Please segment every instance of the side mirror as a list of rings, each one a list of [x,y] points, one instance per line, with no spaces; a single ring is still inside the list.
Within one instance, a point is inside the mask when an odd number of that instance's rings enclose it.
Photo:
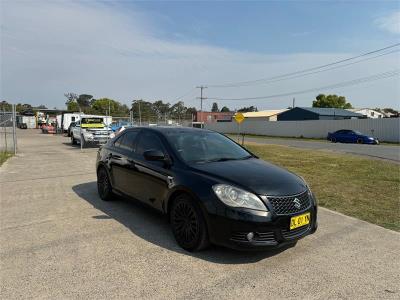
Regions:
[[[148,150],[146,151],[145,151],[143,155],[144,155],[145,159],[149,161],[162,161],[166,160],[166,158],[163,152],[159,150]]]

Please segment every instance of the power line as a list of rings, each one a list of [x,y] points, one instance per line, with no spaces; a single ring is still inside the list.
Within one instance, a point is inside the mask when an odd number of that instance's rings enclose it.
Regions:
[[[379,49],[367,52],[359,55],[344,59],[330,63],[314,67],[293,72],[288,73],[276,76],[254,80],[238,82],[234,83],[228,83],[217,85],[209,85],[207,86],[215,88],[232,87],[236,87],[252,85],[263,83],[263,82],[278,79],[282,79],[289,76],[297,75],[321,69],[335,65],[341,64],[341,63],[357,59],[363,57],[389,49],[396,47],[400,45],[400,42],[392,45]],[[383,55],[387,55],[393,52],[389,52],[389,53]],[[364,59],[360,61],[365,61]],[[380,56],[376,56],[375,58]],[[306,74],[309,75],[311,74]]]
[[[321,87],[304,90],[297,91],[286,93],[272,95],[260,96],[256,97],[234,98],[209,97],[209,99],[213,99],[221,101],[231,101],[252,100],[256,100],[274,98],[289,96],[293,95],[304,94],[321,90],[338,88],[356,85],[367,82],[375,81],[400,75],[400,69],[396,69],[398,70],[394,70],[377,74],[348,81],[338,83]]]
[[[332,70],[337,69],[351,65],[366,61],[391,54],[398,52],[400,52],[400,50],[394,50],[392,51],[364,59],[346,64],[335,66],[327,69],[319,70],[302,74],[296,75],[290,77],[272,80],[267,81],[259,84],[267,84],[293,79],[303,77],[320,73]],[[250,86],[253,84],[249,84],[245,86]]]
[[[174,102],[175,102],[191,94],[195,91],[196,88],[191,88],[190,90],[181,96],[176,98],[175,98]]]

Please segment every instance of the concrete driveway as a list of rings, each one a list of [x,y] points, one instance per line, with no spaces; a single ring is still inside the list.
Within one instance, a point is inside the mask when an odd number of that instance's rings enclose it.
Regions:
[[[300,299],[400,299],[400,262],[399,257],[400,241],[398,233],[323,209],[319,216],[320,227],[317,233],[302,240],[293,248],[272,252],[239,252],[217,247],[198,253],[187,253],[176,245],[165,218],[151,210],[129,201],[103,202],[97,197],[94,168],[96,149],[81,150],[68,144],[69,140],[63,137],[39,134],[36,130],[18,131],[20,154],[6,162],[0,169],[1,205],[1,235],[0,244],[1,270],[1,299],[29,298],[46,298],[50,299],[73,298],[89,299],[118,298],[185,299],[195,298],[244,299],[281,299],[285,298]]]
[[[326,141],[311,141],[295,139],[290,139],[267,137],[245,137],[245,141],[266,144],[271,144],[282,145],[306,149],[326,150],[344,153],[348,153],[357,155],[368,156],[372,158],[378,158],[400,163],[400,147],[396,145],[387,145],[383,144],[379,145],[374,145],[334,143]],[[238,136],[230,135],[230,137],[236,140]]]

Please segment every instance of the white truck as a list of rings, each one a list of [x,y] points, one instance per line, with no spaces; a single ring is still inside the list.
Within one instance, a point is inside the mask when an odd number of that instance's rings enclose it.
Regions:
[[[104,144],[107,142],[113,132],[105,122],[104,118],[100,117],[82,115],[80,120],[76,121],[71,131],[71,143],[74,145],[80,142],[82,148],[89,144],[98,144],[96,145]]]

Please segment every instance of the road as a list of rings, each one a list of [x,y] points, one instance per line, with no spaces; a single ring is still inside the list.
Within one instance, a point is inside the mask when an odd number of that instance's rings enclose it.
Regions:
[[[357,155],[368,156],[374,158],[384,159],[400,163],[400,147],[395,145],[387,145],[383,144],[379,145],[352,144],[336,143],[331,143],[327,141],[304,141],[296,139],[273,138],[267,137],[245,137],[245,141],[258,143],[282,145],[306,149],[325,150],[333,151],[343,153],[348,153]],[[236,139],[235,135],[230,137]]]
[[[216,247],[197,253],[187,253],[176,245],[165,218],[156,213],[133,202],[122,200],[103,202],[97,197],[94,168],[96,149],[79,149],[68,144],[68,139],[60,136],[42,135],[35,131],[18,131],[20,153],[0,167],[1,225],[0,235],[1,278],[0,299],[33,298],[61,299],[66,298],[94,299],[115,298],[187,299],[300,299],[400,299],[400,262],[398,256],[400,245],[400,234],[377,226],[324,209],[320,209],[319,220],[320,226],[317,233],[300,241],[296,247],[280,251],[242,252]]]

